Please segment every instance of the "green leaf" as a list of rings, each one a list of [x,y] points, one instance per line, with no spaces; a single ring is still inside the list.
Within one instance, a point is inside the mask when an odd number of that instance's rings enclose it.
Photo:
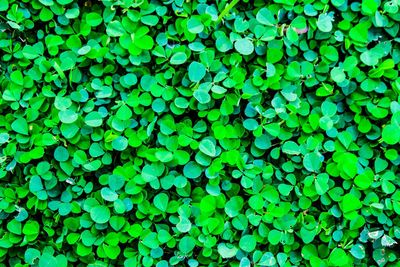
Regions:
[[[263,266],[275,266],[277,262],[276,258],[274,256],[271,252],[268,252],[264,253],[259,262],[258,265]]]
[[[168,162],[172,161],[174,157],[172,152],[168,151],[157,151],[155,154],[156,158],[162,162]]]
[[[27,135],[29,134],[29,130],[27,120],[26,122],[25,118],[19,118],[15,120],[14,120],[12,124],[11,123],[11,128],[16,132],[20,134]]]
[[[322,161],[321,156],[319,153],[315,152],[310,152],[312,153],[308,153],[304,156],[303,163],[304,166],[308,171],[313,172],[318,172],[322,165]]]
[[[113,202],[118,199],[118,194],[109,188],[107,187],[105,187],[101,189],[101,195],[104,200],[111,202]]]
[[[38,43],[33,46],[28,45],[24,46],[23,50],[22,52],[25,58],[30,59],[34,59],[40,56],[40,54],[43,54],[44,49],[42,43]],[[0,1],[1,3],[1,0]]]
[[[32,248],[28,248],[25,252],[24,256],[25,262],[27,262],[29,264],[34,264],[34,261],[39,258],[40,258],[40,251],[36,249]]]
[[[120,21],[111,21],[107,26],[106,30],[107,34],[111,37],[117,37],[122,36],[125,32],[125,30],[122,25]]]
[[[254,45],[252,41],[246,38],[242,39],[237,39],[234,45],[235,48],[240,54],[245,55],[251,55],[254,51]]]
[[[184,236],[179,242],[179,246],[178,244],[179,249],[183,254],[187,254],[191,252],[194,249],[195,245],[195,241],[193,237],[189,236]]]
[[[364,246],[361,244],[356,244],[354,245],[353,245],[350,251],[350,252],[354,257],[358,259],[362,259],[365,258],[366,254]]]
[[[64,162],[68,160],[69,158],[69,154],[68,150],[65,147],[59,146],[54,150],[54,157],[57,161],[62,162]]]
[[[194,34],[197,34],[202,32],[204,28],[204,26],[201,21],[198,17],[191,17],[187,22],[187,27],[188,31]]]
[[[348,266],[349,257],[348,256],[345,251],[341,248],[334,248],[330,255],[328,259],[330,264],[334,266]]]
[[[6,11],[9,7],[9,5],[8,0],[0,0],[0,11]]]
[[[108,222],[110,218],[110,213],[111,215],[109,208],[105,206],[94,206],[96,207],[92,207],[90,211],[90,216],[92,220],[96,223],[103,224]]]
[[[109,186],[112,190],[116,191],[122,188],[125,183],[125,180],[123,176],[115,174],[111,175],[110,174],[108,181]]]
[[[187,57],[185,53],[181,52],[178,52],[174,54],[170,59],[170,63],[173,65],[180,65],[186,62],[188,58]]]
[[[146,182],[151,182],[157,179],[157,175],[156,177],[155,172],[154,166],[148,165],[147,165],[143,167],[142,172],[142,176]]]
[[[210,195],[207,195],[201,199],[200,205],[200,209],[203,214],[211,214],[215,212],[216,210],[216,198]]]
[[[200,176],[202,172],[202,168],[196,163],[192,161],[189,162],[189,163],[185,165],[183,169],[183,173],[186,177],[191,179],[195,179],[199,177],[201,177]]]
[[[8,142],[10,137],[11,136],[7,133],[0,133],[0,144],[3,144]]]
[[[337,110],[337,106],[336,104],[331,102],[332,101],[324,101],[321,106],[322,114],[325,116],[332,117],[336,114]]]
[[[14,220],[10,221],[7,225],[7,230],[14,234],[21,235],[22,231],[22,227],[21,223],[16,220]]]
[[[119,136],[112,141],[112,145],[113,149],[117,150],[118,151],[124,151],[128,146],[128,139],[126,137],[122,136]]]
[[[99,112],[97,112],[93,111],[86,115],[85,120],[85,124],[91,127],[98,127],[102,125],[102,118]]]
[[[272,245],[276,245],[279,244],[282,238],[282,233],[279,231],[275,229],[274,229],[270,231],[268,235],[268,240]]]
[[[256,17],[257,21],[262,24],[264,25],[271,26],[275,25],[277,22],[276,18],[275,18],[273,13],[267,8],[263,7],[257,12]]]
[[[22,231],[24,235],[35,235],[35,236],[39,234],[40,228],[39,223],[37,221],[29,220],[29,222],[28,220],[24,226]]]
[[[241,213],[240,212],[244,204],[244,202],[242,198],[238,196],[235,196],[231,198],[230,199],[226,204],[224,209],[225,209],[226,214],[230,217],[234,217]]]
[[[355,177],[354,182],[357,186],[364,190],[370,187],[370,186],[373,182],[374,178],[374,175],[372,171],[365,171],[365,172]]]
[[[336,67],[334,68],[333,68],[331,72],[331,76],[332,80],[336,82],[337,83],[342,83],[344,80],[345,82],[346,76],[343,70],[343,69]]]
[[[342,211],[345,213],[357,210],[361,208],[362,206],[362,204],[359,199],[352,194],[349,193],[349,194],[344,195],[341,204]]]
[[[361,7],[362,12],[367,15],[371,16],[374,15],[377,10],[379,5],[377,1],[373,0],[362,0]]]
[[[36,193],[42,190],[43,190],[43,186],[42,181],[39,176],[33,176],[30,180],[29,185],[29,189],[32,193]]]
[[[23,76],[22,72],[19,70],[15,70],[17,71],[13,71],[10,76],[11,80],[11,81],[20,86],[23,86],[24,85]]]
[[[78,114],[71,110],[63,110],[58,113],[59,118],[61,122],[69,124],[74,123],[78,118]]]
[[[367,21],[355,25],[355,26],[350,29],[349,35],[350,37],[353,41],[355,45],[361,46],[365,46],[368,42],[368,29],[369,29],[371,24],[369,23],[371,22]]]
[[[132,112],[128,106],[126,105],[122,105],[118,110],[116,114],[116,117],[121,120],[129,120],[132,116]]]
[[[66,5],[71,3],[74,1],[72,0],[57,0],[58,3],[62,5]]]
[[[184,217],[180,217],[180,221],[178,222],[176,226],[178,230],[182,233],[185,233],[190,231],[192,227],[192,225],[190,221],[186,218]]]
[[[203,64],[199,63],[199,62],[194,61],[189,65],[188,70],[189,79],[193,82],[199,82],[203,79],[206,74],[206,69]]]
[[[206,104],[210,102],[211,101],[211,97],[208,93],[207,91],[201,89],[197,89],[193,94],[194,98],[200,103],[202,104]]]
[[[384,235],[381,240],[381,242],[382,246],[386,247],[390,247],[396,244],[397,244],[397,240],[396,242],[394,239],[387,235]]]
[[[282,152],[289,155],[299,155],[300,153],[300,149],[299,145],[292,141],[287,141],[283,144],[282,148]]]
[[[329,180],[329,176],[327,174],[323,173],[322,174],[318,174],[316,179],[315,181],[315,185],[316,191],[319,195],[323,195],[324,194],[329,190],[329,186],[328,184]]]
[[[222,52],[226,52],[232,49],[233,47],[233,45],[230,39],[224,35],[223,36],[219,36],[216,40],[216,47],[218,51]]]
[[[51,255],[46,253],[41,256],[39,260],[39,267],[48,267],[57,266],[57,262],[55,258]]]
[[[261,195],[255,195],[251,197],[250,196],[249,203],[250,207],[256,210],[262,209],[265,203],[265,202]]]
[[[211,157],[215,157],[216,155],[216,148],[215,143],[208,139],[204,139],[200,142],[199,147],[200,151],[207,155]]]
[[[354,154],[345,152],[341,155],[339,159],[339,163],[338,166],[341,173],[342,177],[346,178],[348,177],[353,178],[357,173],[357,167],[358,159]]]
[[[317,21],[317,26],[320,31],[325,32],[331,32],[333,27],[332,21],[333,22],[334,20],[332,14],[324,13],[325,14],[320,14]]]
[[[147,235],[146,236],[142,241],[144,245],[152,249],[155,249],[159,247],[159,244],[156,233],[152,232]]]
[[[108,258],[113,259],[115,260],[118,256],[120,254],[121,250],[119,246],[108,246],[104,244],[103,243],[103,247],[104,251]]]
[[[389,124],[384,127],[382,131],[382,137],[383,141],[390,145],[394,145],[398,143],[400,140],[400,127],[394,124]]]
[[[102,18],[100,14],[93,12],[92,12],[86,15],[86,21],[90,26],[94,27],[99,26],[102,22],[103,19]]]
[[[360,59],[365,65],[370,66],[375,66],[378,64],[380,56],[379,58],[379,56],[375,51],[371,50],[367,50],[362,53],[361,52]]]
[[[160,193],[155,196],[153,202],[156,207],[160,210],[164,212],[167,210],[169,199],[168,195],[164,193]]]
[[[143,35],[145,36],[140,37],[140,41],[135,41],[135,45],[139,48],[145,50],[149,50],[153,48],[154,44],[153,38],[147,35]]]
[[[253,235],[246,235],[242,236],[239,242],[239,246],[243,251],[248,252],[252,252],[256,247],[256,240]]]
[[[237,254],[238,250],[238,248],[230,244],[222,243],[221,242],[218,246],[218,252],[221,256],[221,257],[226,259],[227,258],[232,258]]]

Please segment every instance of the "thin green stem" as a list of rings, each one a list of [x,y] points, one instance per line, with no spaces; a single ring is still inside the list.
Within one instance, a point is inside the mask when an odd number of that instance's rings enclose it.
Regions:
[[[221,22],[224,16],[229,13],[232,8],[240,1],[238,0],[234,0],[228,4],[218,17],[216,24],[217,22],[217,24]]]

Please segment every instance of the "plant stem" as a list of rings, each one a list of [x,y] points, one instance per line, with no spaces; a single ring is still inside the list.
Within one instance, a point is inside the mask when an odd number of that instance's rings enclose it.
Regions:
[[[234,0],[228,4],[218,17],[216,24],[217,22],[217,24],[221,22],[224,16],[229,13],[229,11],[240,1],[238,0]]]

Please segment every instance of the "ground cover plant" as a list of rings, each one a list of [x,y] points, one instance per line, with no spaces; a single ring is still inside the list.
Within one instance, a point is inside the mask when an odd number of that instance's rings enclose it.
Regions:
[[[117,0],[113,1],[41,0],[0,0],[0,266],[33,266],[46,267],[87,266],[91,267],[130,266],[230,266],[239,267],[262,266],[399,266],[400,210],[399,169],[400,113],[399,42],[400,2],[396,0],[283,0],[267,1]]]

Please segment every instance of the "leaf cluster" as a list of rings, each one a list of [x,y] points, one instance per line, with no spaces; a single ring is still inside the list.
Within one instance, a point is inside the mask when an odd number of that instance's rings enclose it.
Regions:
[[[135,266],[245,267],[256,266],[399,266],[400,210],[399,150],[400,138],[400,45],[400,2],[396,0],[306,0],[242,1],[126,0],[88,1],[66,0],[0,0],[0,267]]]

